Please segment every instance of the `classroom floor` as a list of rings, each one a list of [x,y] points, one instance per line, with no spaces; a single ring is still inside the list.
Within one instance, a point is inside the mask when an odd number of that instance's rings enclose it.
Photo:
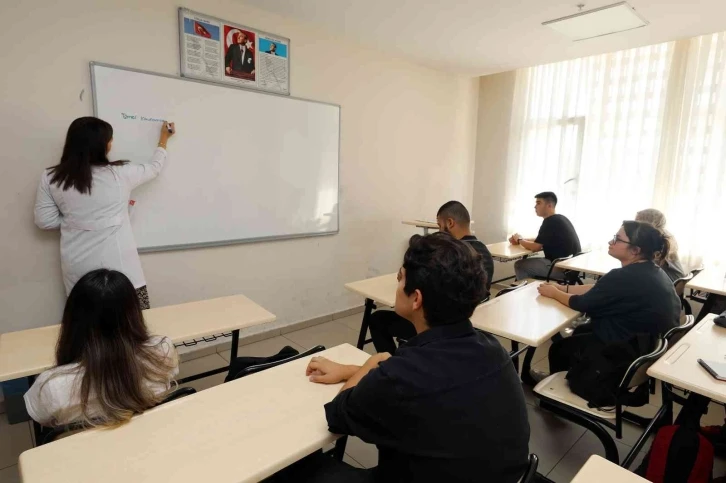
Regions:
[[[539,409],[530,389],[525,387],[525,394],[531,430],[530,451],[539,455],[539,473],[558,483],[568,483],[592,453],[604,456],[602,445],[591,433],[582,428]],[[239,356],[266,356],[276,353],[287,344],[301,351],[319,344],[329,348],[346,342],[355,345],[362,316],[360,312],[351,316],[239,347]],[[31,447],[31,428],[28,423],[9,425],[4,414],[0,414],[0,483],[20,483],[17,464],[19,454]],[[345,460],[354,466],[373,467],[377,462],[377,449],[357,438],[349,438]],[[180,378],[220,367],[228,361],[229,350],[181,362]],[[640,433],[640,428],[626,424],[622,441],[616,441],[621,459],[625,457]],[[725,415],[723,406],[712,404],[708,414],[702,419],[702,425],[723,424]],[[222,383],[225,375],[221,374],[189,383],[199,391]],[[534,361],[535,368],[547,369],[547,346],[538,348]],[[714,476],[726,475],[726,461],[718,460],[715,466]],[[644,415],[652,415],[657,410],[656,406],[647,406],[637,411]],[[633,467],[639,464],[646,451],[642,450]],[[371,354],[375,349],[369,344],[365,350]],[[505,348],[509,350],[509,341],[501,340]],[[657,394],[650,399],[655,403],[661,397]]]

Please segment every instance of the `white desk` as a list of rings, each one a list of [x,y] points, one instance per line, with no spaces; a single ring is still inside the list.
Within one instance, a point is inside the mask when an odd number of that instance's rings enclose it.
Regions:
[[[501,297],[497,297],[477,307],[471,319],[473,325],[483,331],[536,347],[542,344],[577,318],[581,314],[553,300],[539,295],[536,287],[543,282],[534,282]],[[352,291],[366,299],[365,309],[358,342],[358,349],[365,345],[369,317],[376,304],[392,307],[395,305],[395,296],[397,285],[396,273],[346,284],[345,288]]]
[[[507,241],[486,245],[490,252],[493,259],[502,262],[507,262],[521,259],[533,254],[533,252],[519,245],[513,245]]]
[[[551,299],[539,295],[537,288],[542,282],[538,281],[527,285],[510,293],[495,298],[477,307],[471,318],[472,323],[477,329],[534,347],[538,347],[548,340],[555,334],[572,323],[580,313]]]
[[[166,335],[175,343],[200,337],[232,331],[233,337],[232,351],[236,355],[239,329],[275,321],[275,316],[243,295],[233,296],[144,310],[144,317],[151,334]],[[61,325],[55,325],[39,328],[0,334],[0,382],[27,376],[34,376],[55,365],[54,351]]]
[[[648,481],[633,473],[597,455],[592,455],[570,483],[639,483]]]
[[[613,269],[617,268],[621,268],[621,263],[616,259],[610,256],[605,252],[598,250],[583,254],[561,262],[556,263],[556,267],[565,270],[570,270],[589,274],[599,276],[605,275]]]
[[[402,222],[402,224],[413,226],[420,228],[423,228],[424,235],[428,235],[430,229],[439,230],[439,227],[437,223],[428,221],[420,220],[407,220]]]
[[[726,403],[726,382],[717,381],[704,369],[698,364],[697,359],[701,358],[706,361],[726,362],[726,328],[722,328],[712,323],[717,314],[709,314],[688,333],[647,371],[650,376],[674,385],[680,388],[700,394],[718,402]]]
[[[97,483],[218,482],[222,483],[257,482],[334,441],[337,437],[328,432],[323,405],[333,399],[343,384],[323,385],[311,383],[304,373],[310,358],[304,358],[228,383],[223,384],[161,406],[134,418],[129,424],[110,430],[89,430],[22,453],[19,460],[19,469],[23,483]],[[347,343],[318,354],[340,363],[362,365],[370,356]]]
[[[345,288],[367,299],[388,307],[394,307],[395,303],[395,295],[398,283],[397,278],[397,273],[393,273],[386,275],[345,284]]]
[[[723,269],[710,269],[706,268],[689,282],[686,286],[686,288],[697,290],[714,294],[726,296],[726,282]]]

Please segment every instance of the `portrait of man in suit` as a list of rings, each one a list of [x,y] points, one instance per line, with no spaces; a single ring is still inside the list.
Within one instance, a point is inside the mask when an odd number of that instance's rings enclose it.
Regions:
[[[254,81],[255,63],[254,34],[249,33],[238,29],[225,26],[225,30],[229,29],[226,36],[225,70],[226,76],[238,77]]]

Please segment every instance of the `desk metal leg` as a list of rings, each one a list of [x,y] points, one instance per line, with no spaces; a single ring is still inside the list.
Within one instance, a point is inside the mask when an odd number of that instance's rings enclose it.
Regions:
[[[230,359],[230,363],[236,359],[238,354],[239,331],[239,329],[232,331],[232,342]]]
[[[424,233],[425,236],[429,234],[429,228],[427,227],[423,227]]]
[[[368,331],[370,317],[372,312],[376,307],[374,301],[371,299],[365,299],[365,308],[360,331],[356,348],[363,350],[364,345],[372,341],[370,340],[366,340],[366,336]]]
[[[342,461],[344,457],[348,436],[342,436],[336,441],[334,449],[332,450],[332,454],[335,459]]]

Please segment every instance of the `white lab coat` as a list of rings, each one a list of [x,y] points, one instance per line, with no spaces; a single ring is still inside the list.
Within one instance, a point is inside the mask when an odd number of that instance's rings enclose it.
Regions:
[[[93,178],[91,194],[82,194],[72,187],[65,191],[56,184],[50,184],[51,176],[47,169],[43,172],[38,189],[34,213],[36,225],[43,230],[61,229],[61,265],[65,289],[68,294],[79,279],[90,271],[101,268],[113,269],[124,273],[137,289],[146,285],[129,218],[129,203],[131,191],[138,186],[155,178],[162,171],[168,153],[162,148],[157,148],[149,164],[128,164],[120,166],[98,166],[93,168]]]

